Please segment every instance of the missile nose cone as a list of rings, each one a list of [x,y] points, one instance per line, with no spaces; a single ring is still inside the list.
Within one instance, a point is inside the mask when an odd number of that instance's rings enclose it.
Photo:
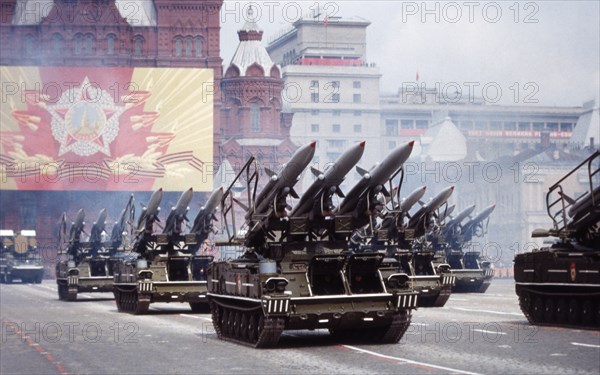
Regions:
[[[415,141],[413,140],[412,140],[408,142],[408,146],[411,147],[413,147]]]
[[[360,142],[359,145],[359,146],[364,148],[366,141],[364,141],[364,140]]]
[[[448,189],[451,191],[453,191],[455,187],[456,186],[452,186]]]
[[[315,148],[316,146],[316,141],[312,141],[309,145],[310,147]]]
[[[423,186],[422,185],[421,190],[425,191],[427,187],[428,186]]]
[[[162,192],[163,188],[162,190],[162,187],[157,190],[161,192]]]

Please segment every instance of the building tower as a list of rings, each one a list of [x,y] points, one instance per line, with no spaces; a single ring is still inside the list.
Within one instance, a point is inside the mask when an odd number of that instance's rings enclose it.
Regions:
[[[281,94],[284,86],[279,67],[273,62],[262,43],[263,32],[254,21],[253,9],[249,6],[246,22],[238,32],[239,45],[224,75],[221,86],[223,96],[221,140],[219,147],[220,155],[218,161],[222,162],[226,160],[233,165],[242,165],[251,153],[264,163],[274,165],[280,164],[287,160],[297,147],[289,140],[289,130],[291,123],[291,114],[283,114]]]

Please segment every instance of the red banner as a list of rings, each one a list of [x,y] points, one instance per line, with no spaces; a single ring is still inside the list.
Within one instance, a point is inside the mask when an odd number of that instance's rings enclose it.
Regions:
[[[206,164],[212,163],[213,125],[213,71],[208,69],[162,68],[85,68],[51,67],[1,67],[2,101],[0,129],[0,144],[1,188],[25,190],[101,190],[150,191],[161,187],[167,191],[182,191],[192,187],[197,191],[212,191],[212,179]]]

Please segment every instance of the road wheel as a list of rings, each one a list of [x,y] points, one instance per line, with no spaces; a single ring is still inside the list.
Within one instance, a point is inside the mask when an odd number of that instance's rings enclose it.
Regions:
[[[245,341],[247,341],[249,337],[249,317],[250,313],[248,312],[243,312],[242,315],[240,325],[240,338]]]
[[[587,299],[583,302],[581,310],[581,323],[585,326],[592,326],[594,323],[594,308],[593,303],[591,300]]]
[[[555,309],[555,316],[556,322],[560,324],[564,324],[567,322],[568,318],[568,307],[567,300],[563,298],[561,298],[557,301]]]
[[[555,307],[554,299],[551,297],[546,297],[545,301],[544,314],[544,322],[549,323],[555,322],[554,321],[555,317],[554,313],[555,311]]]
[[[229,319],[229,315],[230,313],[229,309],[224,307],[223,310],[221,317],[221,328],[222,332],[225,337],[229,337],[230,332],[228,323]]]
[[[573,325],[577,325],[580,321],[580,308],[578,300],[574,298],[571,298],[569,302],[568,318],[568,322]]]
[[[241,318],[242,314],[240,311],[236,311],[233,322],[233,334],[234,338],[239,339],[241,339]]]
[[[250,313],[250,315],[248,325],[248,341],[254,344],[257,341],[258,337],[258,314],[254,313]]]
[[[539,323],[543,322],[544,316],[545,305],[544,300],[541,296],[537,296],[534,300],[532,311],[532,317],[535,323]]]

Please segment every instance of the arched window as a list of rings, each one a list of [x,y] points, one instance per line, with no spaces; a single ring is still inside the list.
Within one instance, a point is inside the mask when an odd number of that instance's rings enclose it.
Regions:
[[[23,44],[24,50],[25,55],[31,56],[34,55],[35,50],[34,43],[35,38],[32,34],[28,34],[24,36],[24,40]]]
[[[56,55],[59,55],[65,52],[63,50],[64,42],[63,38],[60,34],[56,33],[52,35],[52,53]]]
[[[186,43],[185,56],[188,57],[192,57],[192,39],[190,38],[186,38]]]
[[[201,57],[202,55],[202,38],[200,37],[196,37],[195,40],[195,49],[196,57]]]
[[[182,47],[182,42],[181,38],[177,38],[175,42],[175,56],[179,57],[182,56],[182,51],[183,45]]]
[[[143,38],[140,36],[136,36],[134,40],[134,56],[142,56]]]
[[[80,54],[82,53],[83,45],[83,35],[79,33],[74,36],[74,53],[76,54]]]
[[[107,54],[111,55],[115,53],[115,49],[116,35],[112,34],[109,34],[107,37]]]
[[[85,54],[91,54],[93,53],[93,49],[94,37],[92,34],[86,34],[85,38],[84,51]]]
[[[252,132],[259,132],[261,131],[260,120],[260,107],[258,103],[252,103],[250,108],[251,112],[251,128]]]

